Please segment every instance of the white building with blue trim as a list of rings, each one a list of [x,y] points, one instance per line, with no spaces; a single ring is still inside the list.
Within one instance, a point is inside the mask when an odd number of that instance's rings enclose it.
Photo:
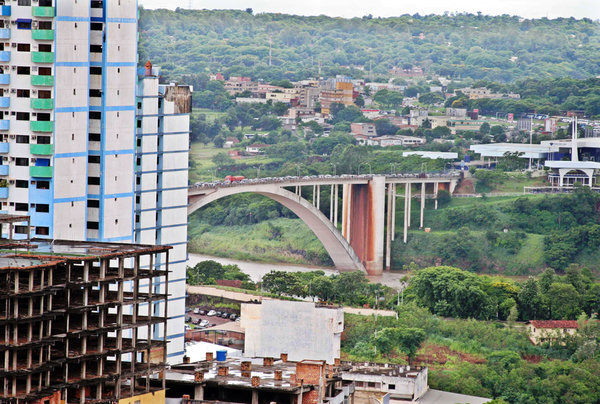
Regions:
[[[183,358],[185,280],[187,228],[187,177],[191,88],[183,86],[158,86],[158,75],[141,74],[138,86],[137,33],[138,4],[136,0],[18,0],[0,5],[0,110],[0,212],[31,216],[31,236],[58,239],[166,244],[175,246],[170,258],[169,308],[169,360],[174,364]],[[17,237],[26,238],[27,226],[16,226]],[[166,289],[163,281],[151,286],[160,294]]]

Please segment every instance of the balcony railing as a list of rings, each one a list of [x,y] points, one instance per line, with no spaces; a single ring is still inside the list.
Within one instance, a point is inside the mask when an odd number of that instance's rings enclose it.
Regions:
[[[11,6],[2,5],[4,6],[0,6],[0,11],[2,16],[11,16]]]
[[[32,39],[37,40],[54,40],[54,30],[42,30],[38,29],[36,30],[32,30]]]
[[[0,108],[6,108],[10,107],[10,97],[0,97]]]
[[[11,52],[9,51],[0,51],[0,62],[9,62],[11,59]]]
[[[51,178],[52,178],[52,173],[53,171],[51,166],[30,166],[30,177]]]
[[[32,62],[37,63],[54,63],[54,52],[31,52]]]
[[[11,37],[11,30],[7,28],[2,28],[4,29],[0,29],[0,39],[10,39]]]
[[[41,86],[53,86],[54,84],[54,76],[38,75],[32,75],[31,78],[31,83],[32,85]]]
[[[9,174],[9,165],[0,165],[0,176],[8,176]]]
[[[32,6],[32,16],[37,17],[54,17],[55,15],[55,11],[54,7],[38,7],[34,6],[33,8]]]
[[[0,154],[4,154],[9,153],[10,149],[10,143],[8,142],[0,142]]]
[[[10,120],[0,120],[0,130],[1,130],[5,131],[10,129]]]
[[[53,151],[53,145],[51,144],[31,144],[30,147],[30,153],[34,155],[52,155]]]
[[[54,107],[54,100],[52,99],[47,99],[33,98],[30,100],[31,108],[34,109],[53,109]]]
[[[1,199],[5,199],[8,198],[9,194],[9,188],[7,187],[0,187],[0,197]]]
[[[53,121],[31,121],[30,123],[30,127],[31,131],[38,132],[52,132],[53,130]]]

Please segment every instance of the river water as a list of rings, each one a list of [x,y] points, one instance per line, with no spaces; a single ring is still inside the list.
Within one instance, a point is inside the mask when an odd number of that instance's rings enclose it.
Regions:
[[[220,263],[224,265],[236,264],[243,272],[249,275],[253,282],[259,282],[263,276],[273,270],[292,272],[307,272],[321,270],[327,275],[337,274],[338,272],[335,268],[329,267],[310,266],[281,263],[269,263],[249,261],[245,261],[199,254],[195,254],[189,253],[187,266],[194,266],[199,262],[207,260],[212,260]],[[392,272],[384,272],[383,275],[378,277],[372,276],[367,277],[371,282],[380,283],[393,288],[398,289],[400,286],[399,279],[405,274],[398,271]]]

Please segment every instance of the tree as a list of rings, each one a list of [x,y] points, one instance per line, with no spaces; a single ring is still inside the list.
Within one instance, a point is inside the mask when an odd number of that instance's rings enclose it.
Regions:
[[[551,314],[553,319],[574,319],[581,313],[580,304],[580,295],[572,284],[553,283],[548,290],[548,295],[550,298],[550,304]]]
[[[218,148],[222,148],[225,142],[225,140],[224,136],[220,135],[217,135],[213,140],[214,147]]]
[[[442,103],[446,100],[442,93],[438,92],[430,92],[424,94],[419,97],[419,102],[423,104],[430,105]]]
[[[483,135],[486,135],[490,133],[490,127],[489,123],[485,122],[481,125],[479,132]]]
[[[518,296],[519,310],[523,319],[525,320],[536,319],[539,313],[540,298],[537,281],[533,277],[529,277],[523,285],[520,292]]]
[[[218,153],[211,158],[211,159],[214,164],[219,167],[229,165],[234,163],[234,160],[226,153]]]
[[[365,101],[363,97],[362,96],[358,96],[354,101],[355,105],[361,108],[365,106]]]
[[[399,336],[400,349],[408,356],[409,364],[413,361],[415,357],[418,350],[419,350],[426,338],[426,334],[424,330],[419,328],[405,328],[400,331]]]
[[[253,9],[251,8],[247,8],[246,7],[245,12],[251,15],[253,14]]]

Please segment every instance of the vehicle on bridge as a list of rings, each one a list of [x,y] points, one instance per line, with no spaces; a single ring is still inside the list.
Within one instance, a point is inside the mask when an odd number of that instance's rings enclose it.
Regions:
[[[233,176],[229,175],[225,177],[225,181],[230,181],[231,183],[236,182],[238,182],[243,180],[246,178],[243,176]]]

